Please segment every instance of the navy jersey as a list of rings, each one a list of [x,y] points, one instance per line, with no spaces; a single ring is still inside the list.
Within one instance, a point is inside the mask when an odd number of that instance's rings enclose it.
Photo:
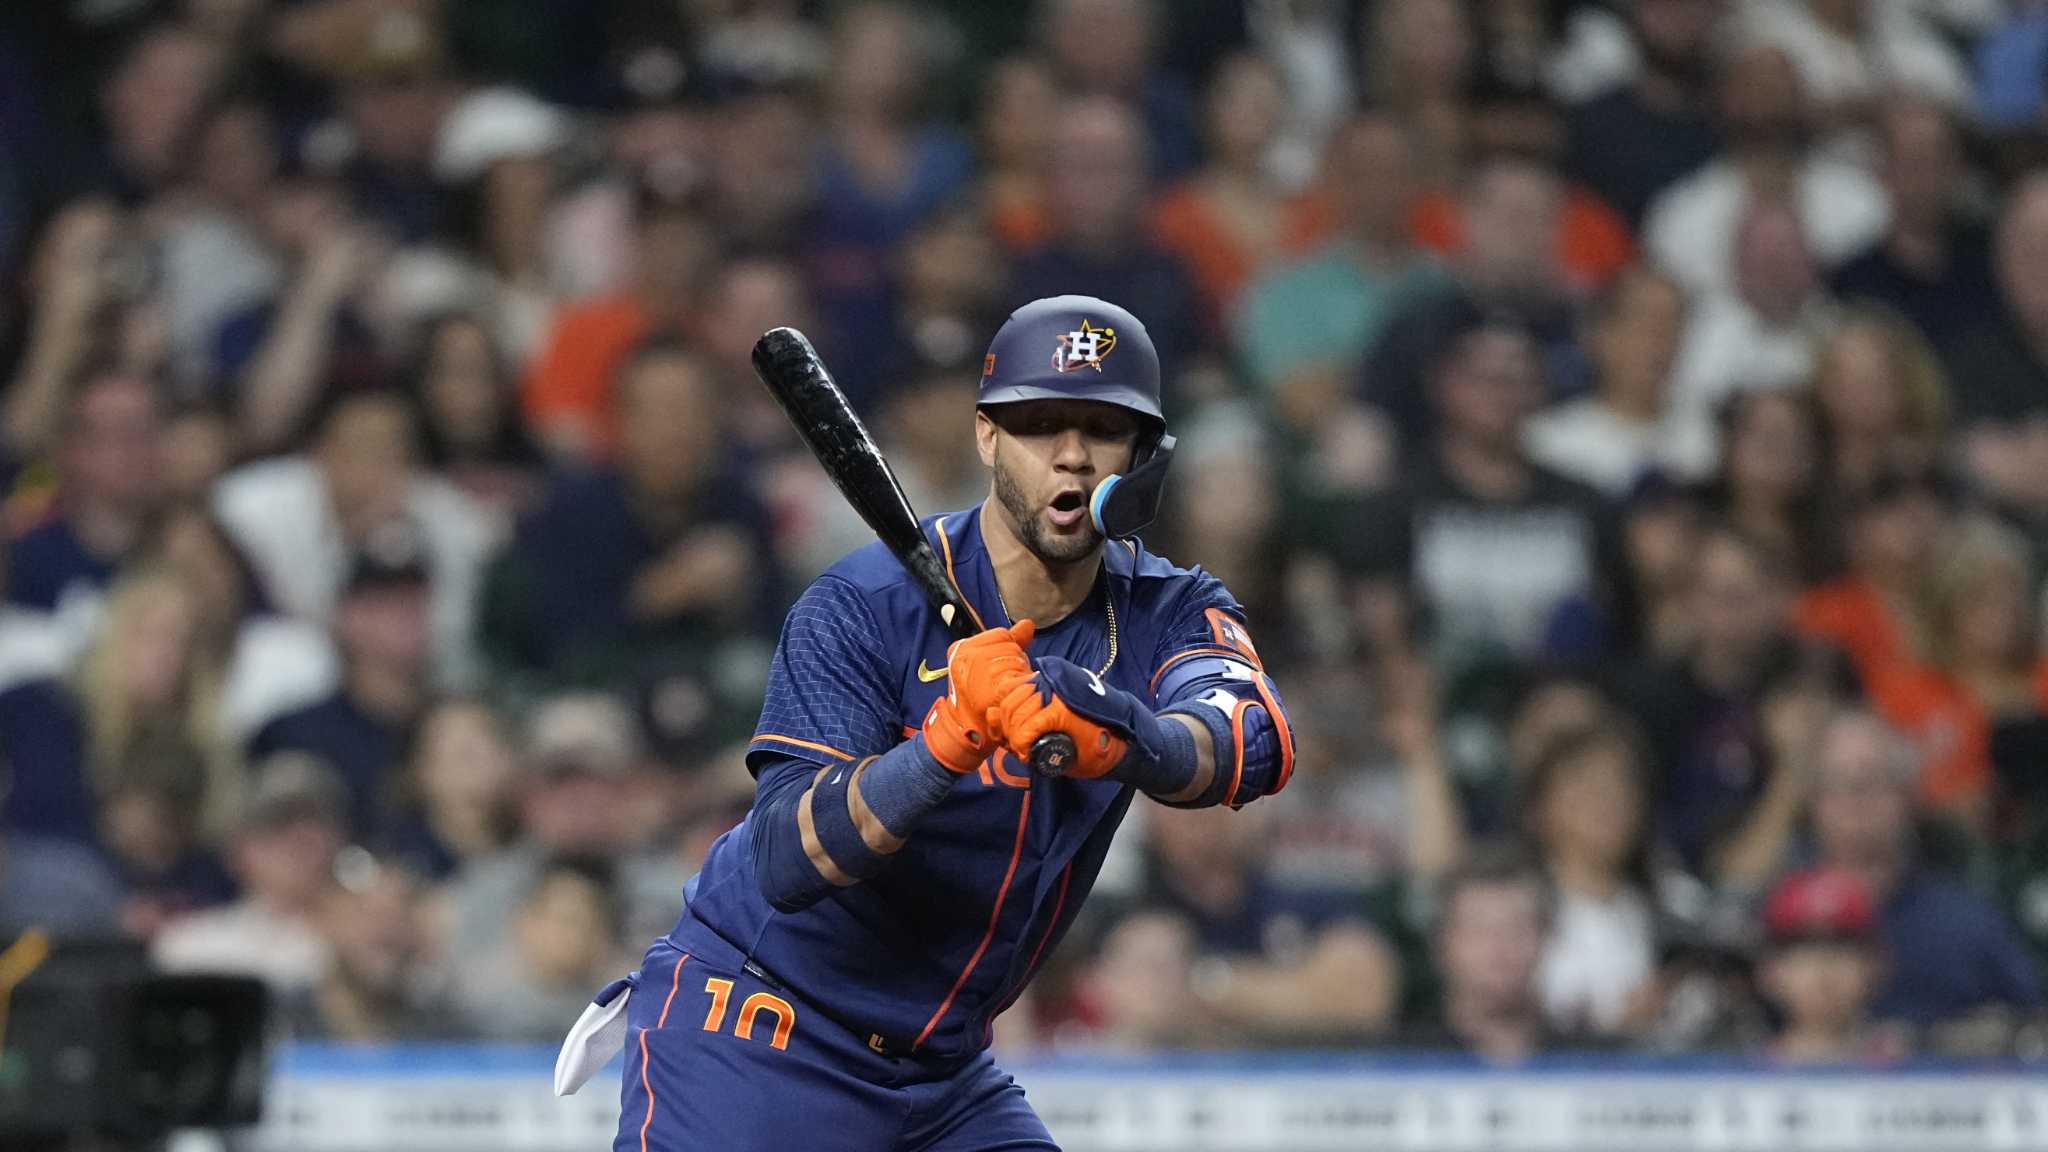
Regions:
[[[965,1057],[987,1046],[994,1017],[1012,1002],[1058,941],[1086,896],[1136,790],[1115,782],[1040,778],[1003,750],[928,812],[879,874],[794,913],[776,912],[757,884],[751,837],[760,809],[714,844],[700,873],[688,885],[685,917],[713,930],[768,972],[880,1050],[944,1059]],[[811,585],[787,616],[748,760],[763,796],[886,751],[915,732],[941,691],[951,635],[893,557],[878,543],[851,553]],[[1257,662],[1239,607],[1221,583],[1199,569],[1180,569],[1130,540],[1107,543],[1102,574],[1086,602],[1033,639],[1032,656],[1056,655],[1102,674],[1104,681],[1159,707],[1154,691],[1163,668],[1195,652]],[[927,520],[926,528],[979,624],[1008,625],[974,510]]]

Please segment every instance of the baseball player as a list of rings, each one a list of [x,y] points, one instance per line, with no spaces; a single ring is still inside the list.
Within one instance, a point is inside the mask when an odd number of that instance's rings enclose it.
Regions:
[[[878,1152],[1056,1149],[1021,1089],[987,1054],[993,1020],[1020,994],[1085,902],[1117,826],[1139,791],[1172,806],[1242,805],[1286,785],[1294,751],[1286,715],[1235,600],[1217,579],[1149,554],[1135,536],[1155,515],[1173,445],[1161,415],[1159,359],[1139,319],[1102,299],[1064,295],[1020,307],[998,332],[984,360],[974,428],[992,492],[979,507],[930,518],[924,526],[981,632],[958,643],[882,544],[856,550],[816,580],[787,614],[748,760],[758,791],[747,819],[712,845],[675,928],[650,947],[638,972],[602,991],[562,1050],[556,1090],[572,1091],[623,1044],[622,1116],[614,1152],[819,1149]],[[1078,752],[1059,778],[1035,775],[1027,763],[1033,741],[1055,730],[1073,738]]]

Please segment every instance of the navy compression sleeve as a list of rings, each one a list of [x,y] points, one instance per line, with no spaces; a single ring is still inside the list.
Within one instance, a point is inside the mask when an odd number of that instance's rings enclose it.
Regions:
[[[835,766],[821,770],[807,762],[793,759],[763,769],[754,812],[750,817],[756,879],[765,897],[778,911],[793,912],[809,906],[837,887],[851,886],[877,873],[925,814],[942,801],[958,778],[938,763],[918,736],[856,766]],[[864,834],[855,816],[855,806],[864,808],[878,826]],[[858,782],[858,805],[851,797]]]

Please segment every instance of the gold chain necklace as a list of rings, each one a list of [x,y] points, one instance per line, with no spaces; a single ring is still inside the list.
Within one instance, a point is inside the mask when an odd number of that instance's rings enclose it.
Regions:
[[[1094,673],[1098,679],[1108,674],[1118,655],[1118,630],[1117,619],[1110,590],[1105,587],[1105,613],[1107,632],[1107,658],[1104,664]],[[995,585],[1000,605],[1007,620],[1014,625],[1015,618],[1001,592],[999,581],[994,579],[992,574],[991,583]]]

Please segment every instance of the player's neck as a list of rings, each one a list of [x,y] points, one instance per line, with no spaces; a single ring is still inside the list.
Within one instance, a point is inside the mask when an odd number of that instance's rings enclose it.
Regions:
[[[1054,625],[1079,607],[1092,591],[1101,557],[1100,545],[1083,558],[1068,564],[1048,564],[1028,548],[992,501],[986,501],[980,511],[982,533],[1003,603],[1007,606],[1013,622],[1029,618],[1041,629]]]

